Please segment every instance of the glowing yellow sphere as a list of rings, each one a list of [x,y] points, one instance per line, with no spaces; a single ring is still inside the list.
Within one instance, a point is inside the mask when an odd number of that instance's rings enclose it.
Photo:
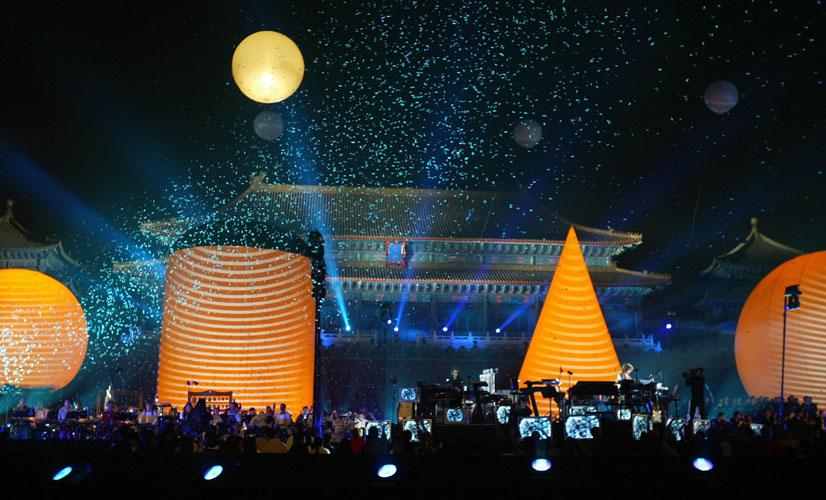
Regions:
[[[85,357],[88,340],[87,324],[80,304],[68,288],[46,274],[26,269],[0,269],[0,385],[10,385],[22,388],[43,388],[60,389],[69,384],[77,374]]]
[[[244,95],[252,100],[261,103],[269,104],[283,101],[289,97],[299,88],[304,76],[304,60],[299,48],[291,39],[280,33],[271,31],[260,31],[246,37],[235,50],[232,60],[232,73],[234,81]]]

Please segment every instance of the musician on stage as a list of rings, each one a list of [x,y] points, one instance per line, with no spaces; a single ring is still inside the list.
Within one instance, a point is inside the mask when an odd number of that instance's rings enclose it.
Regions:
[[[710,398],[711,404],[714,404],[714,398],[705,382],[704,373],[703,368],[695,368],[683,374],[686,384],[690,387],[691,393],[691,398],[689,408],[689,419],[693,420],[698,410],[702,419],[707,418],[706,405],[705,397],[707,392]]]
[[[21,398],[18,403],[13,410],[12,415],[19,418],[35,416],[34,408],[28,407],[24,398]]]
[[[617,377],[617,382],[625,380],[633,380],[633,374],[635,367],[630,363],[626,363],[621,366],[621,370]]]
[[[447,383],[460,392],[464,392],[464,384],[462,380],[460,375],[460,371],[455,367],[451,372],[451,377],[447,381]]]

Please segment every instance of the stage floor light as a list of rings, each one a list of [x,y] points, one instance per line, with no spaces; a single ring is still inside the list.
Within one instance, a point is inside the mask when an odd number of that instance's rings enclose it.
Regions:
[[[214,465],[209,467],[203,475],[203,479],[207,481],[213,480],[220,476],[223,472],[223,467],[220,465]]]
[[[66,466],[61,468],[53,475],[52,480],[57,481],[63,480],[71,474],[73,470],[73,466]]]
[[[706,458],[700,457],[693,460],[692,465],[695,469],[701,472],[708,472],[714,469],[714,465],[712,461]]]
[[[398,470],[396,465],[392,464],[386,464],[381,466],[378,470],[377,474],[379,478],[386,479],[390,478],[396,475]]]
[[[539,472],[546,472],[550,470],[552,466],[551,460],[544,458],[537,458],[532,461],[531,466],[534,471]]]

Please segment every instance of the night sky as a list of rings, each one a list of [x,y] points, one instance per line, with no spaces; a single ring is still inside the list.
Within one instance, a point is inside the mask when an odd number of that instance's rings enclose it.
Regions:
[[[646,244],[622,258],[623,266],[671,273],[729,249],[748,232],[750,216],[759,216],[764,233],[805,250],[826,249],[826,123],[824,119],[826,8],[822,1],[766,2],[534,2],[334,1],[207,3],[202,5],[130,3],[98,10],[87,7],[3,12],[0,57],[5,90],[0,116],[0,195],[18,199],[17,217],[37,233],[67,240],[71,253],[93,256],[97,243],[128,240],[138,221],[177,215],[202,216],[238,194],[253,171],[266,170],[270,182],[515,191],[536,198],[567,217],[589,225],[643,232]],[[283,103],[266,107],[247,100],[233,84],[229,67],[234,48],[246,35],[259,30],[275,30],[290,36],[303,52],[307,71],[300,91]],[[731,81],[739,91],[739,103],[726,115],[711,113],[702,99],[707,86],[718,79]],[[267,143],[256,136],[251,123],[260,110],[281,112],[287,128],[281,139]],[[529,118],[542,125],[543,140],[530,150],[519,146],[511,137],[516,123]]]

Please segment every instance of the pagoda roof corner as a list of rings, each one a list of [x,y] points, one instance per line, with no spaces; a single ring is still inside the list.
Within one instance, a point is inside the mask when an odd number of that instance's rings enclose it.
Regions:
[[[757,218],[753,217],[750,221],[751,227],[750,231],[746,238],[732,249],[714,258],[710,265],[700,272],[702,276],[710,276],[729,277],[735,274],[739,274],[738,270],[745,273],[766,272],[787,260],[803,254],[801,250],[788,246],[773,239],[760,232]]]

